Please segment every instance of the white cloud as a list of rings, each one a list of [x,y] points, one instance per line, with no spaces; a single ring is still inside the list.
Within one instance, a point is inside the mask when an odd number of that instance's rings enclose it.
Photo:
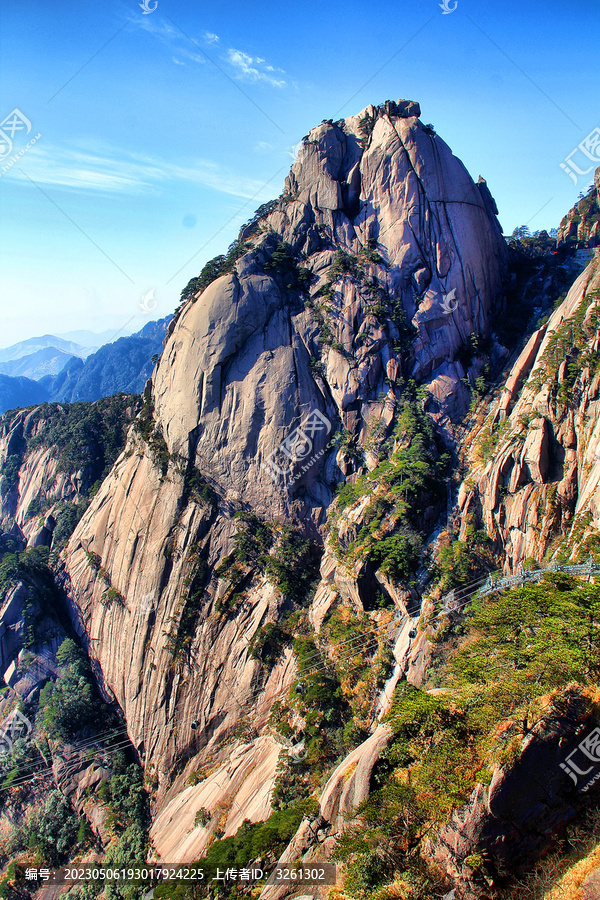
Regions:
[[[253,57],[243,51],[231,48],[227,52],[227,60],[234,68],[239,79],[251,82],[264,81],[276,87],[282,87],[286,84],[285,80],[272,77],[268,72],[282,72],[271,66],[263,66],[265,59],[258,57]],[[259,67],[262,66],[262,71]]]
[[[218,36],[206,31],[202,39],[197,40],[188,38],[183,32],[164,21],[141,18],[134,20],[142,29],[152,34],[177,54],[177,59],[173,58],[173,61],[182,64],[181,60],[185,59],[205,65],[207,58],[193,49],[195,45],[197,50],[201,51],[200,43],[211,44],[219,40]]]
[[[200,64],[206,64],[206,58],[198,53],[195,53],[185,48],[181,48],[178,52],[180,56],[182,56],[187,59]]]
[[[206,30],[198,40],[192,35],[188,36],[167,22],[149,17],[141,17],[135,20],[138,26],[150,33],[169,46],[170,50],[174,53],[173,61],[180,66],[184,60],[205,64],[209,57],[203,55],[202,44],[208,47],[216,47],[220,42],[220,36],[213,32]],[[261,81],[278,88],[285,87],[286,81],[279,76],[286,74],[283,70],[267,63],[263,57],[258,56],[254,57],[240,49],[230,48],[226,51],[225,59],[234,68],[234,75],[238,80],[254,83]],[[194,52],[194,44],[200,52]]]
[[[140,193],[155,189],[167,183],[182,182],[201,185],[219,192],[239,197],[250,198],[261,191],[261,182],[238,175],[214,162],[200,158],[183,165],[173,165],[160,159],[121,151],[117,148],[108,147],[99,152],[91,152],[87,149],[56,147],[47,145],[36,147],[36,153],[30,153],[22,166],[24,175],[15,166],[10,176],[18,180],[27,180],[27,176],[37,183],[64,187],[69,189],[101,191],[111,193]]]

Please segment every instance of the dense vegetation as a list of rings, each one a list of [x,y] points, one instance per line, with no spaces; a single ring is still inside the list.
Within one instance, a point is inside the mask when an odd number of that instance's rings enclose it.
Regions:
[[[148,840],[149,808],[141,767],[123,750],[106,753],[103,746],[123,734],[121,719],[100,699],[87,657],[75,640],[66,637],[56,653],[57,668],[38,695],[34,694],[21,708],[32,725],[32,732],[18,740],[4,766],[5,773],[0,788],[0,804],[21,823],[13,827],[7,840],[0,842],[0,861],[7,858],[17,859],[27,865],[57,867],[94,848],[96,840],[84,814],[77,812],[68,796],[63,791],[68,781],[61,777],[60,757],[65,748],[79,764],[93,766],[98,756],[110,770],[108,777],[88,790],[89,799],[100,809],[105,831],[111,838],[105,857],[105,865],[137,865],[145,860]],[[40,780],[31,783],[31,773],[44,768],[53,759],[58,767],[58,782],[62,790]],[[137,899],[144,893],[140,888],[109,886],[106,900]],[[98,885],[80,889],[79,895],[86,900],[97,897]],[[83,740],[83,750],[78,749]]]
[[[244,589],[251,577],[257,574],[265,577],[277,587],[284,597],[294,604],[306,603],[308,594],[318,575],[319,554],[315,545],[290,526],[264,522],[251,513],[240,512],[235,515],[238,527],[234,540],[234,549],[217,570],[217,574],[231,583],[229,589],[222,601],[220,608],[230,608],[238,602]]]
[[[432,869],[423,840],[447,820],[452,809],[461,806],[469,796],[476,782],[488,783],[495,766],[508,764],[517,757],[523,739],[541,717],[560,716],[562,698],[567,685],[589,703],[600,679],[600,588],[561,574],[548,575],[543,583],[519,588],[474,604],[464,623],[446,618],[435,639],[447,642],[446,660],[438,676],[448,688],[437,697],[402,682],[387,719],[393,730],[393,740],[381,758],[375,774],[375,789],[359,810],[358,821],[339,839],[336,857],[347,865],[346,891],[351,897],[386,896],[375,893],[391,882],[406,892],[400,895],[407,900],[424,900],[441,892],[440,876]],[[475,870],[485,871],[486,861],[480,857],[466,861]]]
[[[349,561],[368,561],[393,581],[411,581],[420,563],[424,534],[435,518],[435,509],[444,499],[444,484],[450,457],[438,444],[433,423],[423,408],[422,397],[414,385],[408,385],[403,399],[398,403],[395,426],[391,437],[382,441],[377,422],[373,423],[371,445],[382,461],[370,472],[360,475],[354,483],[346,483],[338,493],[338,514],[332,519],[332,540],[340,556]],[[341,533],[342,512],[365,498],[370,500],[362,515],[360,528],[353,531],[349,526]]]
[[[57,499],[57,479],[45,480],[37,496],[29,503],[27,517],[43,517],[51,508],[56,524],[53,542],[54,555],[63,548],[101,482],[124,447],[128,428],[141,405],[139,398],[132,395],[119,394],[91,403],[80,402],[69,405],[44,403],[28,416],[25,433],[19,425],[10,441],[10,451],[0,470],[0,494],[7,507],[16,502],[16,488],[21,468],[27,456],[37,450],[50,449],[57,463],[57,475],[64,473],[77,478],[77,497],[72,500]]]
[[[104,478],[124,446],[127,429],[138,408],[138,397],[126,394],[118,394],[92,403],[79,402],[67,405],[53,404],[43,404],[34,412],[30,426],[33,435],[28,439],[28,451],[41,447],[53,449],[57,453],[58,472],[82,472],[84,482],[90,487]]]
[[[67,638],[58,649],[56,659],[61,672],[55,681],[49,681],[40,692],[38,724],[40,733],[48,737],[68,741],[92,726],[97,727],[116,725],[117,721],[102,704],[98,708],[98,697],[91,670],[87,658],[72,639]],[[104,715],[105,721],[100,721]]]

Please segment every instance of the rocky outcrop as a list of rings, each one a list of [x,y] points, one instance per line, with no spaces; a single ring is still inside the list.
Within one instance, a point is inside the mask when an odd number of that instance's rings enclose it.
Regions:
[[[589,874],[582,883],[582,900],[595,900],[600,894],[600,868]]]
[[[593,185],[587,195],[578,201],[561,222],[557,237],[557,244],[574,244],[587,247],[596,247],[600,245],[600,166],[595,172]]]
[[[466,806],[453,814],[449,823],[432,842],[434,858],[460,885],[459,896],[466,899],[480,897],[483,884],[493,885],[506,872],[517,873],[538,857],[547,847],[552,835],[590,801],[594,803],[598,795],[600,775],[600,755],[593,749],[598,726],[580,689],[574,687],[567,690],[558,707],[550,709],[523,740],[517,760],[505,769],[497,769],[488,788],[478,784]]]
[[[116,698],[125,713],[129,733],[145,764],[157,768],[156,812],[161,823],[183,790],[191,813],[201,792],[186,789],[185,780],[247,722],[252,724],[253,739],[232,739],[230,754],[247,753],[247,773],[260,769],[265,785],[274,777],[277,753],[260,754],[271,702],[286,695],[295,672],[289,652],[268,674],[249,653],[249,641],[260,626],[279,617],[285,599],[263,578],[248,584],[242,601],[233,607],[215,569],[231,549],[235,510],[248,509],[260,517],[295,523],[320,541],[335,486],[351,467],[330,439],[343,428],[363,442],[370,420],[395,406],[402,372],[427,385],[439,419],[459,416],[467,401],[461,378],[469,374],[453,359],[472,333],[488,334],[493,304],[501,288],[507,253],[486,183],[475,184],[444,142],[418,120],[418,105],[400,100],[333,124],[324,123],[310,132],[287,179],[284,194],[266,218],[241,231],[238,263],[184,305],[170,329],[145,398],[155,417],[146,441],[134,434],[76,530],[65,553],[64,588],[76,627],[88,646],[105,692]],[[166,826],[164,845],[175,858],[205,838],[170,837]],[[244,787],[238,802],[250,819],[265,813]],[[332,571],[327,570],[321,594],[334,589]],[[207,486],[202,494],[190,489],[199,476]],[[194,613],[186,585],[195,578]],[[108,581],[115,599],[106,603]]]
[[[29,546],[51,546],[58,513],[67,504],[84,504],[92,486],[102,473],[103,465],[125,442],[125,431],[140,407],[138,398],[117,397],[100,401],[107,416],[106,434],[96,420],[90,420],[87,425],[80,421],[76,427],[70,422],[61,422],[67,415],[68,407],[55,404],[8,413],[0,419],[0,532],[11,536],[21,544]],[[94,409],[90,403],[79,408],[81,420]],[[89,432],[83,442],[80,432],[87,427]],[[115,419],[119,426],[114,431]]]
[[[381,754],[389,744],[393,735],[391,728],[383,724],[378,726],[372,735],[344,759],[331,775],[319,799],[319,809],[313,820],[304,819],[296,834],[279,859],[278,865],[289,865],[300,859],[307,863],[315,860],[324,861],[330,856],[337,838],[352,821],[352,814],[370,792],[372,771]],[[261,900],[278,900],[289,892],[280,886],[267,884],[260,895]]]
[[[235,834],[245,819],[260,821],[267,819],[271,811],[271,799],[275,778],[275,769],[282,747],[270,736],[263,736],[244,746],[239,745],[228,752],[220,765],[197,785],[189,785],[172,794],[172,799],[165,804],[153,823],[151,837],[157,858],[165,861],[180,859],[189,861],[200,858],[217,830],[225,837]],[[199,811],[204,814],[201,823],[197,818]]]
[[[458,534],[464,541],[470,521],[480,522],[494,541],[496,550],[508,573],[528,558],[538,561],[559,550],[571,557],[585,551],[587,535],[596,532],[600,523],[600,465],[597,451],[600,435],[598,429],[600,381],[595,360],[599,345],[597,322],[600,285],[600,259],[597,255],[577,279],[565,299],[545,324],[532,335],[513,368],[499,397],[492,405],[485,422],[469,434],[464,443],[470,468],[458,494]]]
[[[54,656],[59,645],[66,636],[65,631],[52,613],[45,606],[43,602],[44,595],[33,580],[32,584],[20,580],[7,594],[0,609],[0,676],[19,698],[26,700],[57,671],[54,662]],[[39,633],[46,635],[32,643],[27,632],[28,623],[34,620],[38,623]]]
[[[24,457],[27,444],[24,434],[31,431],[30,424],[34,413],[20,410],[12,416],[5,416],[0,423],[0,465],[4,473],[1,484],[2,495],[0,502],[0,530],[27,540],[39,526],[39,515],[33,515],[29,512],[32,501],[36,501],[42,493],[42,487],[47,488],[49,483],[53,484],[52,494],[57,499],[72,500],[78,497],[77,485],[72,479],[77,476],[69,476],[64,472],[61,478],[57,471],[57,461],[50,451],[42,448],[29,454],[26,461]]]

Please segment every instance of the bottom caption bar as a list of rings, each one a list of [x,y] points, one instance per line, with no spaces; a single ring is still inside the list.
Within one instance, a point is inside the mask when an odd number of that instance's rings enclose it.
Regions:
[[[144,865],[122,868],[90,865],[65,867],[57,869],[17,866],[16,881],[25,886],[49,884],[104,883],[136,884],[183,883],[239,882],[248,883],[266,882],[273,884],[335,885],[337,881],[336,864],[313,862],[307,864],[280,866],[264,870],[251,864],[248,868],[203,869],[199,864],[188,865],[176,864]]]

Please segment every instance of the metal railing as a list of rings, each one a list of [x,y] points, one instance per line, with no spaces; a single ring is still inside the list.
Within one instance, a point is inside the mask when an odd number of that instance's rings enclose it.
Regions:
[[[514,587],[523,586],[525,583],[539,581],[549,572],[561,572],[575,576],[591,576],[600,571],[600,564],[594,562],[591,555],[587,563],[572,565],[562,565],[554,563],[545,568],[525,570],[521,565],[520,571],[513,575],[498,577],[494,574],[490,574],[484,585],[476,593],[477,597],[485,596],[493,592],[505,590]]]

